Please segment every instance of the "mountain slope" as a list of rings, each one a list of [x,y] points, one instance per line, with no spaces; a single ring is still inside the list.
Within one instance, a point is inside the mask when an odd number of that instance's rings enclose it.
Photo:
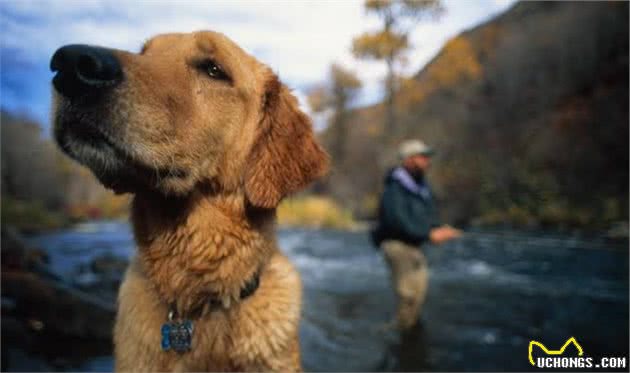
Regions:
[[[447,221],[466,222],[474,218],[487,222],[539,223],[602,226],[628,217],[628,3],[523,2],[517,4],[501,16],[461,34],[447,43],[434,59],[412,78],[404,82],[397,97],[397,108],[401,137],[420,137],[439,149],[431,179],[443,200],[443,212]],[[361,212],[374,207],[386,163],[393,158],[394,147],[381,144],[383,118],[381,105],[355,111],[348,147],[350,155],[342,164],[353,165],[337,171],[340,176],[331,187],[353,191],[351,206]],[[368,168],[357,166],[367,161],[377,166]]]

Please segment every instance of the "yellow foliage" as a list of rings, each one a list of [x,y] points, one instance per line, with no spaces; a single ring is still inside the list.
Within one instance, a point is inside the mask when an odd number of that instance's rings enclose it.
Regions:
[[[441,89],[447,89],[452,88],[467,80],[474,80],[480,78],[483,72],[483,69],[478,59],[472,44],[468,39],[462,36],[458,36],[450,40],[441,51],[439,59],[428,65],[425,76],[421,77],[421,82],[414,79],[404,79],[401,83],[401,91],[400,104],[404,107],[409,107],[417,104],[421,102],[429,95]]]
[[[77,203],[70,205],[66,208],[66,214],[72,219],[76,221],[91,219],[117,219],[127,217],[131,198],[129,194],[121,195],[117,195],[108,190],[103,193],[98,200],[93,203]]]
[[[398,104],[405,110],[417,104],[422,102],[427,96],[430,92],[428,88],[431,84],[422,84],[418,82],[413,78],[407,79],[401,79],[400,83],[401,89],[400,91]]]
[[[386,30],[371,33],[364,33],[353,40],[352,47],[352,52],[356,57],[361,58],[385,59],[395,56],[408,47],[407,35],[399,34]]]
[[[119,218],[127,216],[129,208],[131,197],[129,194],[121,195],[117,195],[109,191],[98,203],[98,207],[100,208],[102,216],[105,218]]]
[[[366,133],[372,137],[376,137],[381,135],[382,133],[382,128],[376,124],[374,123],[368,123],[366,126]]]
[[[442,51],[441,63],[431,65],[428,70],[429,79],[439,86],[451,86],[464,79],[475,79],[481,76],[482,68],[478,60],[471,42],[465,37],[459,36],[450,40],[445,46]]]
[[[315,112],[321,112],[325,110],[328,106],[328,100],[327,93],[325,87],[321,86],[317,86],[308,93],[307,100],[308,104],[311,109]]]
[[[422,16],[431,16],[438,17],[445,11],[441,0],[365,0],[365,9],[369,12],[377,14],[382,18],[389,19],[390,22],[395,22],[400,18],[410,18],[414,19],[422,18]]]
[[[361,209],[366,212],[367,212],[372,215],[376,215],[377,211],[378,211],[379,205],[380,200],[378,195],[376,194],[367,194],[362,198],[361,203]]]
[[[280,205],[277,210],[278,223],[281,225],[292,226],[301,226],[346,229],[352,228],[355,224],[351,212],[338,206],[332,199],[324,197],[314,196],[307,196],[305,197],[293,198],[285,199]]]
[[[361,87],[362,83],[354,72],[345,68],[337,63],[331,65],[330,73],[334,86],[344,89],[357,89]]]
[[[392,0],[365,0],[365,5],[366,9],[377,10],[375,11],[381,10],[384,8],[391,6]]]

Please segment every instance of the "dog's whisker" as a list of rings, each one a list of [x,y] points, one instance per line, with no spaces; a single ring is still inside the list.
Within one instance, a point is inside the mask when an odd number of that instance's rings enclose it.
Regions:
[[[223,306],[224,308],[229,309],[231,304],[231,296],[227,295],[223,297],[222,296],[222,300]]]

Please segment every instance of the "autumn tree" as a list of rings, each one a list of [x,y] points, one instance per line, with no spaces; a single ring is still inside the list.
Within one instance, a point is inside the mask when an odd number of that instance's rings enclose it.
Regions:
[[[353,72],[337,64],[332,64],[330,70],[328,83],[315,88],[310,94],[308,100],[312,110],[317,113],[321,113],[328,110],[332,110],[331,120],[328,124],[331,137],[331,151],[333,158],[338,162],[342,162],[345,158],[345,150],[347,145],[348,131],[348,108],[361,88],[361,82]]]
[[[395,99],[397,75],[396,70],[396,65],[410,48],[409,35],[417,23],[428,18],[435,18],[443,12],[443,7],[440,0],[366,0],[365,7],[368,14],[376,15],[382,22],[381,28],[373,32],[366,32],[353,39],[352,52],[356,57],[364,59],[371,59],[385,62],[387,67],[387,74],[385,82],[386,94],[385,106],[386,110],[386,124],[390,139],[396,137],[398,130],[396,123],[395,108]]]

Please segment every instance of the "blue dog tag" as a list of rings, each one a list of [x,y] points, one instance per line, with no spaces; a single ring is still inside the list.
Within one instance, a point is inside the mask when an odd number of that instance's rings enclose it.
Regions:
[[[180,321],[170,321],[164,324],[161,329],[161,334],[162,338],[161,342],[161,346],[164,351],[167,351],[171,349],[179,353],[183,353],[189,351],[191,348],[192,341],[193,325],[190,320]]]

